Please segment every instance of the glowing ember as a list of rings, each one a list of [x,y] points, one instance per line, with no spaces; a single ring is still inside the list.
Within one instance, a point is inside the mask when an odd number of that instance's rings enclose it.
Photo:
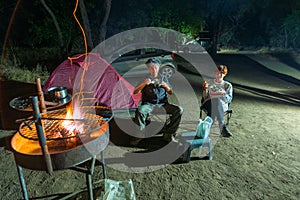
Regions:
[[[78,135],[79,134],[84,132],[84,124],[81,122],[75,121],[71,119],[75,119],[82,119],[79,109],[75,109],[75,110],[74,114],[73,111],[72,106],[69,106],[65,109],[67,109],[67,113],[65,119],[69,119],[71,120],[64,120],[62,123],[63,129],[66,130],[62,132],[67,132],[69,137]],[[59,131],[58,135],[61,134]]]

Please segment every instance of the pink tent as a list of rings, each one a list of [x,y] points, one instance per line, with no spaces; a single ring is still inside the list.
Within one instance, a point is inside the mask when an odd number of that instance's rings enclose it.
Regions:
[[[122,109],[137,108],[138,101],[140,100],[141,96],[140,94],[134,95],[133,93],[134,87],[119,74],[115,70],[111,65],[101,58],[99,54],[93,53],[89,53],[87,56],[83,54],[70,57],[61,63],[52,73],[46,82],[43,89],[45,91],[49,88],[55,86],[63,86],[67,88],[69,93],[72,93],[79,90],[77,89],[83,86],[84,90],[88,90],[93,92],[93,97],[97,99],[97,105],[104,105],[110,108],[115,109]]]

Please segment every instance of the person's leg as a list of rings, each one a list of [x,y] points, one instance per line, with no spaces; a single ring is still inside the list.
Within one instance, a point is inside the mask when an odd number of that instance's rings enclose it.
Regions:
[[[136,109],[134,121],[140,128],[140,133],[138,134],[145,134],[144,130],[145,130],[146,125],[147,121],[147,117],[150,112],[152,111],[153,107],[150,105],[144,104],[146,105],[140,105],[138,109]],[[130,144],[134,146],[139,144],[138,143],[142,140],[143,135],[142,137],[132,137],[131,141],[130,139]]]
[[[220,129],[221,128],[225,125],[224,117],[224,113],[225,111],[220,100],[218,99],[214,99],[213,102],[213,108],[214,108],[212,112],[214,113],[214,115],[218,121],[219,125]]]
[[[182,114],[183,112],[183,108],[180,106],[179,106],[172,104],[165,104],[165,106],[163,106],[167,114],[170,114],[170,123],[166,125],[165,130],[165,137],[171,137],[176,135],[176,132],[179,126],[181,119]]]
[[[143,130],[146,126],[147,120],[147,116],[152,112],[153,108],[153,106],[146,104],[142,105],[140,105],[138,109],[136,109],[134,121],[136,124],[140,126],[140,130]]]
[[[202,106],[206,111],[207,112],[207,116],[212,117],[211,104],[212,104],[211,100],[208,100],[205,102],[204,103]]]
[[[214,104],[214,108],[215,108],[213,112],[215,112],[216,117],[218,121],[220,130],[222,136],[227,137],[231,137],[233,135],[225,124],[224,115],[225,111],[226,111],[223,104],[222,103],[219,99],[216,99],[213,104]]]

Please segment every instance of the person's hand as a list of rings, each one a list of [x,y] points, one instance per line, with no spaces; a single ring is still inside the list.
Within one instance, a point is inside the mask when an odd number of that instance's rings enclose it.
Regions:
[[[209,89],[208,88],[209,84],[205,81],[202,83],[202,86],[203,90]]]
[[[223,88],[218,92],[222,95],[226,94],[226,92]]]
[[[151,83],[151,79],[149,78],[146,79],[139,85],[135,88],[133,93],[136,94],[140,92],[143,88]]]
[[[145,79],[144,83],[145,85],[149,85],[151,83],[151,79],[150,78],[146,78],[148,79]]]
[[[210,94],[212,96],[221,96],[226,94],[226,91],[224,89],[220,89],[217,91],[212,91],[211,89]]]
[[[166,93],[171,93],[172,91],[168,84],[166,82],[162,81],[161,83],[161,87],[166,88],[164,89],[168,92]]]
[[[166,89],[169,88],[167,84],[163,81],[162,80],[161,85],[162,87]]]

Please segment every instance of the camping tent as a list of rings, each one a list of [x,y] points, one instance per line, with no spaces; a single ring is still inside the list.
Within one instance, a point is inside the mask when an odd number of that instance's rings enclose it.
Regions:
[[[44,85],[43,90],[45,91],[49,88],[55,86],[63,86],[67,88],[69,93],[77,94],[80,93],[90,93],[96,101],[96,105],[103,105],[113,109],[125,109],[136,108],[141,94],[133,94],[134,87],[119,74],[118,74],[114,68],[96,53],[90,53],[88,54],[82,54],[70,57],[61,63],[52,73]]]

